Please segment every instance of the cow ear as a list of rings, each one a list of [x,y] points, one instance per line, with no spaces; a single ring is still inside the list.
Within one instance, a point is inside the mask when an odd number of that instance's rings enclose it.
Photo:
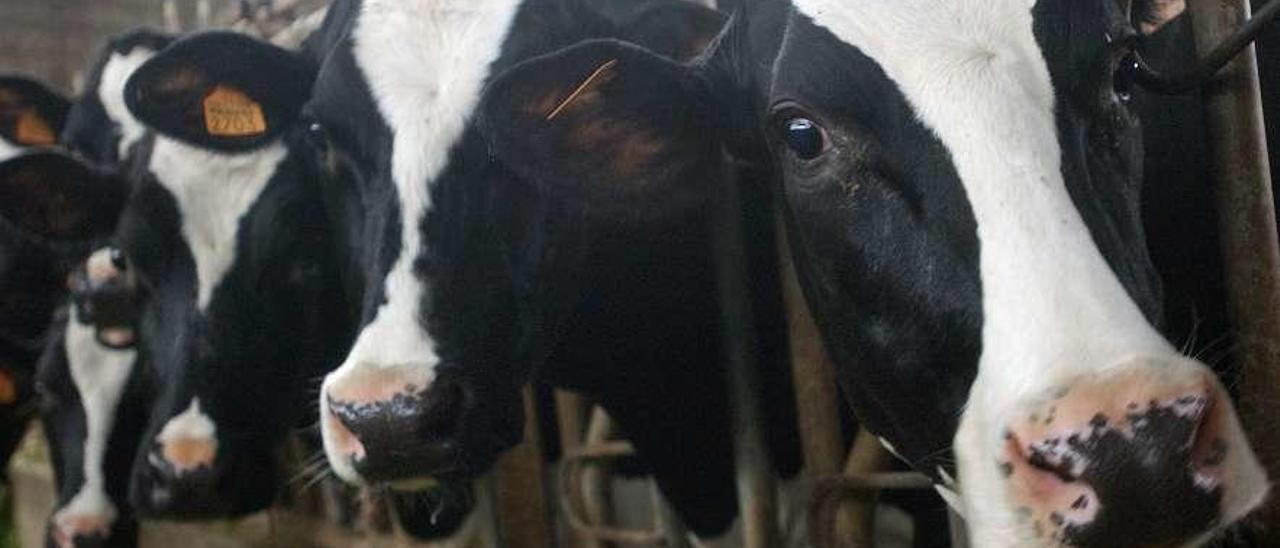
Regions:
[[[7,225],[33,241],[66,244],[86,243],[110,233],[123,206],[126,192],[124,186],[114,176],[62,152],[49,150],[24,154],[0,163],[0,216]]]
[[[11,143],[23,146],[50,146],[56,144],[58,135],[65,122],[70,105],[68,100],[39,82],[21,76],[0,76],[0,135]]]
[[[727,19],[722,12],[685,0],[669,0],[651,4],[634,15],[621,25],[627,40],[658,54],[682,61],[691,60],[703,53],[713,42],[724,26]]]
[[[635,46],[614,40],[591,40],[517,65],[495,80],[486,91],[480,108],[481,124],[489,139],[493,154],[523,180],[538,182],[552,193],[581,203],[591,212],[612,220],[653,220],[680,212],[706,199],[722,168],[723,157],[710,92],[697,70],[663,58]]]
[[[299,111],[309,96],[315,72],[313,65],[303,56],[242,34],[217,31],[197,34],[174,43],[138,68],[124,87],[126,104],[135,117],[162,134],[200,147],[232,151],[252,149],[272,141],[297,120]]]

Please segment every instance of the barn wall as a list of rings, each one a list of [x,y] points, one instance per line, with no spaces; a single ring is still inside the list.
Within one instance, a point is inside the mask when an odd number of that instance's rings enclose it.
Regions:
[[[236,11],[238,0],[168,0],[171,15],[166,18],[165,9],[166,0],[0,0],[0,72],[17,72],[35,76],[67,94],[73,92],[87,70],[88,64],[106,37],[139,26],[166,27],[166,19],[185,29],[197,28],[199,4],[205,4],[214,16]]]

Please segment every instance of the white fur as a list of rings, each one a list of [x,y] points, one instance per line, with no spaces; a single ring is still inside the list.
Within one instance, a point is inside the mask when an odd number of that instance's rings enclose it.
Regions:
[[[126,158],[128,150],[146,133],[146,127],[130,113],[125,103],[124,87],[132,73],[154,55],[154,50],[140,46],[134,48],[125,54],[113,53],[104,66],[96,93],[107,115],[112,121],[120,126],[121,138],[118,144],[118,158]]]
[[[187,145],[166,137],[157,135],[149,167],[158,180],[175,198],[182,217],[182,234],[194,257],[198,282],[197,305],[202,312],[207,308],[213,293],[234,263],[237,249],[237,236],[240,220],[249,210],[287,155],[286,147],[278,141],[250,152],[233,154],[215,152]]]
[[[975,216],[979,241],[984,320],[979,370],[955,441],[963,496],[975,546],[1038,546],[1026,525],[1018,525],[996,465],[1004,430],[1019,407],[1055,385],[1087,373],[1106,374],[1139,355],[1180,363],[1173,348],[1149,325],[1100,253],[1067,192],[1060,169],[1060,152],[1054,118],[1054,94],[1047,67],[1032,31],[1032,19],[1027,0],[793,0],[799,11],[878,62],[907,98],[919,118],[949,150]]]
[[[183,440],[216,440],[216,426],[213,420],[202,411],[197,397],[192,399],[191,403],[186,410],[170,419],[155,438],[160,444]]]
[[[0,162],[4,161],[19,155],[27,151],[27,148],[11,142],[3,136],[0,136]]]
[[[439,360],[428,334],[418,321],[423,286],[412,273],[412,264],[421,251],[420,226],[430,205],[429,188],[445,167],[451,149],[459,141],[477,105],[492,62],[497,58],[519,3],[512,0],[370,0],[365,3],[353,32],[355,58],[363,71],[381,113],[393,133],[392,174],[401,212],[401,244],[399,253],[385,281],[386,301],[377,311],[372,322],[363,329],[344,364],[327,377],[321,399],[321,413],[328,413],[326,395],[334,384],[360,382],[361,369],[373,368],[402,370],[406,381],[421,387],[430,383]],[[360,481],[346,459],[329,450],[330,461],[337,475],[349,481]],[[327,450],[329,446],[328,421],[321,420]]]
[[[73,307],[65,334],[64,347],[73,384],[79,394],[85,417],[85,435],[83,449],[83,466],[84,482],[72,500],[55,514],[54,519],[58,523],[70,516],[98,516],[108,524],[114,521],[118,511],[105,493],[103,459],[114,424],[116,411],[137,357],[136,351],[132,349],[117,350],[102,346],[96,339],[94,327],[80,322]]]

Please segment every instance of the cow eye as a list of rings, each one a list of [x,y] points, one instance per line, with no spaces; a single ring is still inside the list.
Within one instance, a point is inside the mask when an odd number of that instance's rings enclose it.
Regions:
[[[804,117],[793,117],[785,120],[784,135],[788,147],[800,158],[804,160],[811,160],[821,155],[828,147],[826,134],[822,127],[812,120]]]
[[[1129,52],[1128,54],[1120,58],[1112,75],[1112,87],[1116,97],[1123,103],[1129,103],[1132,98],[1132,93],[1136,82],[1137,76],[1141,69],[1140,62],[1135,52]]]
[[[113,267],[122,272],[127,270],[128,268],[127,260],[123,252],[118,247],[111,247],[109,251],[109,258]]]
[[[309,144],[319,150],[323,150],[328,145],[328,139],[327,132],[322,123],[311,119],[306,126],[306,139]]]

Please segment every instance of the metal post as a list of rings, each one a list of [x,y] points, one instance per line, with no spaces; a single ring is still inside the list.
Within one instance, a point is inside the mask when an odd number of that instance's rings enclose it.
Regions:
[[[712,234],[725,348],[728,359],[726,364],[738,499],[744,534],[744,548],[771,548],[779,546],[777,527],[776,490],[770,453],[762,429],[765,419],[760,399],[761,384],[756,355],[756,337],[752,317],[740,189],[736,177],[725,177],[713,202],[714,216]]]
[[[523,442],[499,458],[493,474],[496,485],[495,505],[503,546],[514,548],[551,548],[553,529],[551,523],[544,476],[541,433],[538,424],[537,406],[532,387],[526,386],[523,392],[525,422]]]
[[[1228,308],[1237,340],[1240,377],[1239,412],[1251,442],[1271,478],[1280,478],[1280,423],[1275,403],[1280,402],[1280,262],[1263,120],[1255,50],[1251,44],[1218,74],[1218,78],[1204,91],[1214,168],[1214,176],[1228,296]],[[1203,56],[1248,19],[1250,12],[1247,0],[1199,0],[1186,2],[1198,50]],[[1262,545],[1280,545],[1280,500],[1272,496],[1266,506],[1255,515],[1267,529],[1257,541]]]
[[[834,370],[801,290],[791,256],[785,224],[778,214],[776,224],[782,294],[787,317],[793,383],[796,397],[798,423],[806,474],[818,476],[838,475],[842,470],[845,451],[838,417],[840,412]]]

